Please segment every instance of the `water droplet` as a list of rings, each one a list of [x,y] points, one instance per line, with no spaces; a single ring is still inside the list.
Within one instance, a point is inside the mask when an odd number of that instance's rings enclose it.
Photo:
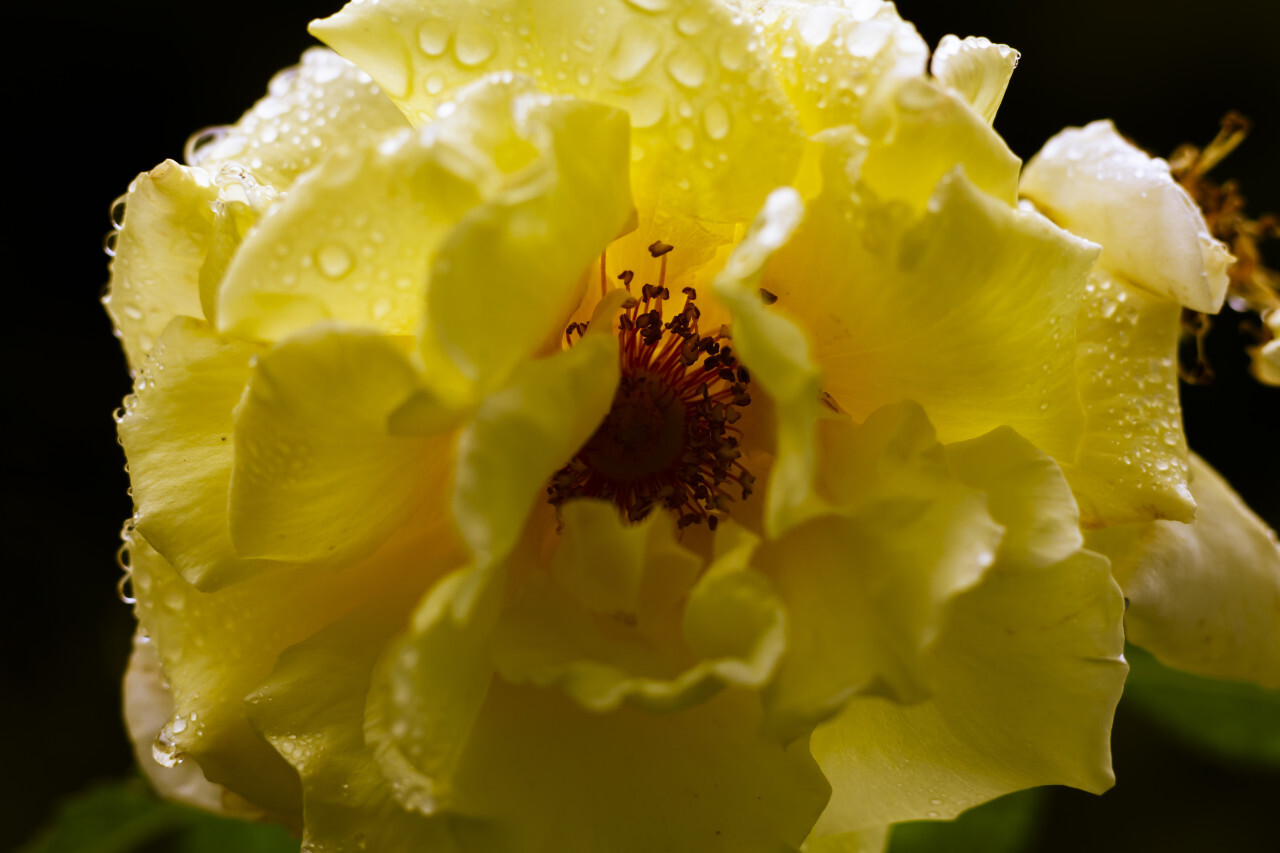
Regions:
[[[137,599],[133,593],[132,582],[132,573],[126,571],[120,578],[117,584],[117,591],[119,599],[126,605],[132,605],[136,603]]]
[[[625,0],[628,4],[642,11],[652,13],[659,13],[664,11],[669,8],[669,0]]]
[[[429,56],[434,57],[442,55],[447,50],[450,31],[448,24],[441,20],[432,18],[424,22],[418,29],[418,39],[421,50]]]
[[[746,60],[749,50],[747,40],[737,32],[731,32],[722,39],[718,45],[717,56],[722,67],[729,71],[737,71],[741,69]]]
[[[184,147],[184,161],[189,165],[197,165],[208,146],[225,138],[229,131],[228,127],[209,127],[198,132],[189,137]]]
[[[645,128],[654,126],[662,120],[666,110],[665,98],[661,92],[651,89],[646,89],[634,97],[628,106],[628,111],[631,116],[633,128]]]
[[[632,29],[624,30],[620,35],[606,62],[606,72],[618,82],[629,82],[639,76],[652,61],[660,48],[660,40],[649,27],[637,27]]]
[[[705,81],[707,72],[706,63],[702,55],[692,48],[683,48],[675,51],[667,58],[666,68],[670,76],[679,84],[688,88],[695,88],[699,86]]]
[[[113,201],[110,210],[110,217],[113,228],[117,230],[123,227],[126,210],[127,195],[122,195]]]
[[[696,36],[706,28],[708,21],[701,13],[695,10],[690,10],[681,14],[676,22],[676,29],[683,35],[690,37]]]
[[[719,140],[726,138],[730,128],[730,118],[727,110],[719,100],[713,100],[704,107],[702,115],[704,129],[710,139]]]
[[[677,148],[682,151],[688,151],[692,149],[695,142],[694,133],[690,128],[682,126],[677,129],[674,134],[674,143]]]
[[[429,74],[424,83],[426,91],[432,95],[437,95],[444,89],[444,80],[440,75],[434,74]]]
[[[182,763],[186,756],[179,748],[174,738],[174,734],[171,728],[173,721],[169,721],[160,730],[152,744],[152,758],[160,765],[167,768],[172,768]]]
[[[335,244],[330,244],[320,249],[316,254],[316,264],[323,275],[332,279],[342,278],[351,268],[353,263],[351,255],[345,248]]]
[[[384,297],[377,300],[372,307],[372,315],[375,320],[383,320],[392,310],[393,306],[390,299]]]
[[[497,41],[488,30],[480,25],[465,21],[459,27],[455,38],[454,55],[459,63],[468,67],[478,66],[491,58],[497,47]]]

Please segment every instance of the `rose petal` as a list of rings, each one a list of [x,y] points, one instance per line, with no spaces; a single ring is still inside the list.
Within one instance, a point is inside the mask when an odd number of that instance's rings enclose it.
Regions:
[[[104,302],[120,337],[132,369],[139,370],[157,338],[176,315],[202,318],[198,286],[199,271],[213,239],[213,214],[209,206],[218,193],[205,171],[191,168],[167,160],[151,171],[137,176],[125,198],[124,221],[116,239],[111,267],[111,282]]]
[[[1215,313],[1221,308],[1227,288],[1227,268],[1235,261],[1225,246],[1210,235],[1202,214],[1187,192],[1172,179],[1166,161],[1152,158],[1122,138],[1110,121],[1096,121],[1083,128],[1069,128],[1050,140],[1028,164],[1023,173],[1020,191],[1065,227],[1104,246],[1099,263],[1147,291],[1197,311]]]
[[[415,513],[424,518],[440,518],[447,500],[452,433],[442,431],[430,436],[391,435],[389,419],[421,386],[407,355],[412,341],[344,329],[326,324],[289,339],[258,358],[235,416],[235,465],[229,492],[230,535],[238,553],[247,557],[295,562],[347,564],[368,555]]]
[[[620,0],[545,0],[516,4],[503,0],[441,2],[426,6],[413,0],[385,0],[379,3],[351,2],[333,17],[311,23],[311,32],[368,71],[416,124],[432,119],[459,87],[487,72],[530,74],[544,91],[573,95],[628,112],[633,129],[633,177],[641,208],[681,210],[709,220],[747,220],[770,190],[791,179],[803,141],[795,113],[753,41],[752,22],[714,0],[690,0],[625,3]]]
[[[946,450],[960,480],[987,493],[992,515],[1008,529],[994,565],[974,588],[956,598],[932,652],[933,695],[922,703],[905,707],[873,697],[853,698],[840,715],[814,732],[811,748],[833,786],[832,800],[815,830],[817,834],[840,833],[906,820],[954,816],[967,807],[1024,787],[1063,783],[1098,793],[1112,785],[1109,744],[1111,721],[1127,669],[1123,659],[1122,599],[1102,556],[1078,549],[1079,533],[1068,486],[1053,462],[1012,431],[1005,428]]]
[[[1190,488],[1198,506],[1194,523],[1160,521],[1111,527],[1090,533],[1088,544],[1112,557],[1114,572],[1129,602],[1125,623],[1132,641],[1151,651],[1165,664],[1206,676],[1243,679],[1270,688],[1280,687],[1280,548],[1274,532],[1256,516],[1206,462],[1193,454],[1190,463]]]
[[[1020,57],[1019,52],[1005,45],[994,44],[984,37],[970,37],[961,39],[954,35],[947,35],[942,38],[933,54],[930,67],[932,75],[963,98],[972,108],[990,124],[994,119]]]

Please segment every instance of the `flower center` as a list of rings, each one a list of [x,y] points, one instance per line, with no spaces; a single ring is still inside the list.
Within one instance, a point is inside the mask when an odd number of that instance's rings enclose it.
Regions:
[[[754,478],[740,461],[738,409],[750,403],[748,370],[737,363],[723,328],[714,335],[701,335],[698,325],[700,315],[693,287],[683,288],[684,305],[667,319],[664,311],[673,298],[665,284],[666,256],[674,248],[659,241],[649,247],[650,254],[661,261],[659,283],[642,285],[639,298],[626,299],[619,321],[620,383],[608,415],[574,458],[553,477],[548,488],[549,502],[555,506],[577,496],[612,499],[630,521],[639,521],[657,506],[678,513],[678,528],[705,522],[714,531],[721,515],[735,499],[730,489],[746,500],[752,492]],[[570,345],[585,332],[586,324],[571,323],[565,334]],[[631,294],[634,273],[628,269],[616,277]],[[602,257],[602,288],[607,285]]]

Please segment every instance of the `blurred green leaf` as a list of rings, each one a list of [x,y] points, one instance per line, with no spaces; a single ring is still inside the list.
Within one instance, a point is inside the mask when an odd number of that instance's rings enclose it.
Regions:
[[[1030,789],[1005,796],[969,810],[953,821],[923,821],[898,824],[891,831],[888,853],[1018,853],[1026,848],[1034,833],[1043,797],[1043,789]]]
[[[99,784],[66,801],[43,832],[21,849],[21,853],[129,853],[164,850],[178,853],[297,853],[300,844],[284,828],[276,825],[257,824],[220,817],[159,799],[141,779],[130,779]]]
[[[1248,683],[1200,677],[1164,666],[1145,650],[1129,645],[1125,653],[1131,668],[1122,699],[1130,707],[1202,752],[1237,763],[1274,767],[1280,766],[1280,691],[1269,691]]]

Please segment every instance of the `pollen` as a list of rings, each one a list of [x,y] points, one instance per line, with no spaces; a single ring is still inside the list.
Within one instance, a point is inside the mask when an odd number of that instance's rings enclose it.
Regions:
[[[671,310],[674,300],[666,284],[667,255],[675,247],[657,240],[649,248],[650,255],[661,263],[658,284],[642,284],[637,295],[633,292],[634,272],[626,269],[615,278],[632,296],[624,301],[618,324],[621,379],[610,410],[594,434],[567,465],[554,475],[547,490],[550,503],[557,506],[577,496],[613,500],[628,521],[640,521],[656,508],[676,513],[678,528],[704,523],[713,530],[733,502],[749,498],[755,481],[741,460],[739,420],[742,408],[750,404],[749,372],[737,362],[726,328],[711,336],[700,333],[696,290],[685,286],[680,310]],[[569,325],[565,336],[570,345],[586,331],[585,323]],[[608,287],[605,258],[601,259],[602,287]]]

